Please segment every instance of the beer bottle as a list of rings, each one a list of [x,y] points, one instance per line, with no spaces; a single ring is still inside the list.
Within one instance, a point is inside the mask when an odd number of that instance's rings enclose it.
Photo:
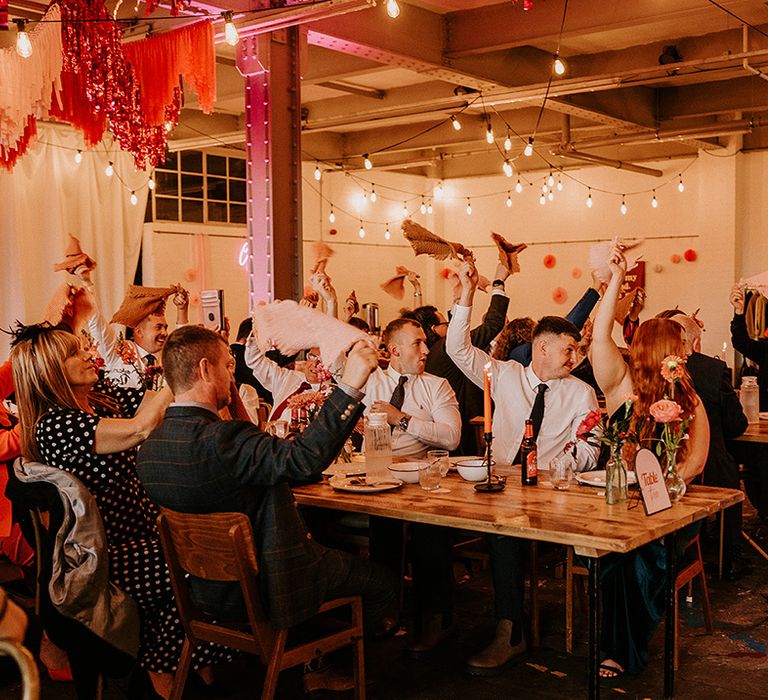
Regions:
[[[291,418],[288,427],[288,433],[286,437],[288,439],[294,439],[301,432],[300,417],[300,408],[291,408]]]
[[[532,486],[537,484],[537,446],[533,434],[533,424],[531,420],[526,420],[524,438],[521,444],[520,450],[521,460],[521,482],[523,486]]]

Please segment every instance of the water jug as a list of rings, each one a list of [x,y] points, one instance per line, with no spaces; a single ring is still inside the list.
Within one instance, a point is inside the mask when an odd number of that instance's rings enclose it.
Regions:
[[[364,433],[364,447],[366,470],[366,480],[370,483],[385,480],[391,477],[388,469],[392,462],[391,429],[387,422],[387,413],[370,413]]]
[[[747,418],[749,423],[759,423],[759,389],[757,383],[757,378],[753,376],[743,376],[741,387],[739,394],[743,410]]]

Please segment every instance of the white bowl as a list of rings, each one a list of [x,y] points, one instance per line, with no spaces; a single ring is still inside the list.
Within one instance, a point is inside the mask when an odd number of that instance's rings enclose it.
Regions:
[[[426,462],[403,462],[401,463],[392,464],[389,468],[389,470],[393,476],[407,483],[419,483],[419,472],[420,468],[426,465]]]
[[[483,459],[471,459],[460,461],[456,463],[457,470],[462,478],[471,482],[478,482],[487,479],[487,467]]]

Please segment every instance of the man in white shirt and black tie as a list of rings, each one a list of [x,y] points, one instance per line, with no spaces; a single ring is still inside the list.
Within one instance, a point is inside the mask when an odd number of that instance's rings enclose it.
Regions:
[[[461,440],[461,420],[457,399],[447,380],[424,372],[428,351],[425,335],[419,323],[410,319],[399,318],[389,323],[382,334],[382,340],[390,355],[390,363],[387,369],[374,370],[364,388],[366,412],[384,412],[392,429],[393,456],[423,458],[430,449],[454,450]],[[452,545],[451,531],[447,528],[412,523],[410,530],[416,627],[415,640],[409,644],[408,653],[414,658],[431,650],[444,636],[451,623],[452,595],[451,549]],[[402,555],[402,522],[371,516],[370,523],[371,558],[385,564],[399,575]]]
[[[580,336],[576,327],[564,318],[542,317],[532,333],[532,362],[527,368],[514,361],[493,360],[488,354],[472,346],[469,335],[471,310],[478,277],[474,264],[468,261],[458,273],[462,284],[462,297],[454,307],[446,341],[447,353],[456,364],[476,385],[483,386],[485,366],[490,363],[492,397],[495,403],[493,419],[494,455],[499,462],[514,463],[517,458],[527,418],[534,422],[534,436],[537,441],[539,467],[545,469],[553,457],[562,454],[567,443],[576,440],[576,431],[584,417],[598,406],[594,389],[569,374],[577,362],[576,350]],[[488,537],[491,556],[497,626],[495,638],[489,647],[469,659],[467,670],[474,675],[492,675],[502,671],[506,665],[527,648],[522,632],[523,616],[523,577],[520,539],[492,535]],[[581,471],[595,468],[599,449],[579,440],[575,445],[576,470]]]

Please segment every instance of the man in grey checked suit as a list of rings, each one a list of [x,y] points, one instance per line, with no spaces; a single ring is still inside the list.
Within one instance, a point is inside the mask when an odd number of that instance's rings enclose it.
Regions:
[[[340,551],[325,548],[313,540],[297,510],[288,482],[314,480],[334,460],[363,412],[361,388],[377,365],[376,351],[360,343],[350,351],[340,383],[326,401],[316,420],[292,442],[273,437],[247,421],[221,420],[217,411],[229,404],[234,362],[223,339],[214,332],[195,326],[186,326],[170,334],[163,351],[164,376],[176,396],[162,422],[142,446],[138,459],[138,473],[151,499],[162,506],[186,513],[241,512],[249,516],[253,528],[260,568],[260,584],[273,626],[286,629],[312,616],[324,600],[347,595],[362,595],[368,632],[373,630],[394,607],[396,583],[383,567]],[[245,618],[238,583],[198,582],[192,591],[199,606],[225,619]]]

